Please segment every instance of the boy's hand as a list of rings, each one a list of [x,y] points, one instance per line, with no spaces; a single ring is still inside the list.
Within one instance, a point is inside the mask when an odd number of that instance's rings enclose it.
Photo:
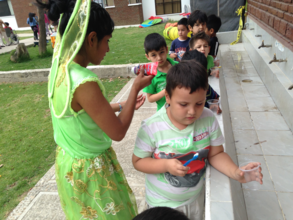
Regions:
[[[173,175],[176,176],[182,176],[183,178],[190,168],[188,167],[183,166],[183,165],[179,160],[175,159],[167,159],[166,162],[166,168],[167,172],[168,172]]]
[[[220,65],[220,61],[218,60],[214,60],[214,62],[215,66],[219,66]]]
[[[176,53],[171,53],[170,55],[171,59],[172,57],[173,59],[178,57]]]
[[[217,114],[221,114],[222,112],[221,108],[220,107],[219,105],[218,107]]]
[[[219,78],[219,69],[217,68],[211,71],[211,75],[217,77],[215,78]]]
[[[261,184],[263,184],[262,178],[263,180],[263,174],[261,173],[262,169],[263,168],[259,167],[259,173],[253,173],[253,172],[249,175],[250,174],[245,174],[249,176],[246,176],[246,179],[244,176],[244,172],[242,171],[238,168],[235,173],[235,179],[239,181],[241,183],[246,183],[252,181],[256,181],[260,183]],[[261,164],[257,162],[253,162],[248,164],[244,167],[241,168],[249,170],[254,168],[260,165]]]

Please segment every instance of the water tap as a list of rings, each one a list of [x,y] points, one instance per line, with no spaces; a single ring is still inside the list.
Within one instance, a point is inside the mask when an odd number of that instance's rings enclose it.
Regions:
[[[262,37],[262,35],[255,35],[255,37]]]
[[[263,47],[272,47],[272,45],[264,45],[264,40],[262,40],[262,44],[257,48],[259,49]]]
[[[273,61],[272,59],[269,63],[270,64],[274,62],[287,62],[287,60],[285,59],[281,59],[277,60],[276,57],[276,53],[274,53]]]

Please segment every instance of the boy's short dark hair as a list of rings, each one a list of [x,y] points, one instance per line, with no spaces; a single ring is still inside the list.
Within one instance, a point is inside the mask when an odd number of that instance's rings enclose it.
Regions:
[[[188,19],[187,18],[183,18],[179,20],[177,24],[178,25],[184,25],[187,29],[188,31]]]
[[[5,23],[8,27],[9,25],[9,23],[8,22],[4,22],[4,25]]]
[[[222,23],[221,24],[221,20],[220,17],[217,16],[213,14],[209,16],[208,15],[207,27],[209,31],[212,27],[213,28],[215,33],[217,33],[218,32],[220,28]]]
[[[189,44],[189,48],[192,49],[198,40],[203,40],[207,42],[209,45],[210,40],[209,36],[204,32],[200,32],[194,35],[193,36],[190,40]]]
[[[189,218],[181,212],[171,208],[167,207],[153,207],[155,208],[151,208],[144,211],[132,219],[135,220],[189,220]]]
[[[204,68],[199,62],[190,60],[188,61],[183,61],[176,65],[171,67],[168,72],[167,74],[166,81],[167,81],[166,86],[166,90],[170,97],[170,99],[172,95],[172,91],[177,87],[182,88],[182,87],[191,89],[190,90],[190,94],[198,90],[198,89],[202,89],[207,90],[208,86],[208,76],[206,72],[206,68]]]
[[[158,51],[163,47],[167,47],[166,41],[165,41],[164,37],[157,33],[153,33],[148,35],[147,35],[144,42],[145,53],[148,54],[148,52],[153,51],[153,50]]]
[[[194,60],[198,62],[206,69],[207,67],[207,59],[204,54],[200,52],[197,50],[193,50],[185,52],[181,60],[181,61],[188,60]]]
[[[188,23],[192,28],[197,22],[202,23],[207,23],[208,19],[206,13],[202,11],[198,10],[194,10],[196,11],[193,11],[190,15],[188,19]]]

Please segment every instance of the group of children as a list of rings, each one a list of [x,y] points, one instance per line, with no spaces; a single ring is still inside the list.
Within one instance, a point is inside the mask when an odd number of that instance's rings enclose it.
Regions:
[[[189,19],[183,17],[178,23],[178,31],[179,37],[172,42],[170,51],[169,52],[170,57],[174,59],[167,58],[168,48],[165,39],[160,34],[154,33],[147,36],[144,44],[146,56],[149,61],[154,62],[158,62],[158,72],[151,84],[143,90],[147,95],[148,101],[152,103],[157,102],[157,110],[161,109],[166,101],[165,96],[166,78],[168,70],[182,60],[194,59],[204,65],[209,75],[214,75],[219,78],[219,69],[212,69],[215,65],[219,65],[219,63],[213,59],[217,57],[219,43],[216,34],[220,28],[221,24],[221,20],[218,16],[214,15],[207,16],[204,12],[197,10],[190,14]],[[209,85],[206,100],[215,99],[219,99],[219,96]],[[191,38],[187,37],[189,31],[193,32]],[[203,57],[196,52],[190,52],[192,51],[197,51],[201,53]],[[218,107],[218,114],[221,113],[220,107]],[[208,107],[208,103],[205,101],[205,107]]]

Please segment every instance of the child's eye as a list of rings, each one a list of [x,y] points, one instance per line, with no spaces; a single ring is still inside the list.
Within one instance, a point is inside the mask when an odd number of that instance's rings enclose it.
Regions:
[[[188,105],[185,103],[180,103],[180,105],[184,107]]]
[[[203,105],[203,103],[198,103],[195,105],[199,106]]]

